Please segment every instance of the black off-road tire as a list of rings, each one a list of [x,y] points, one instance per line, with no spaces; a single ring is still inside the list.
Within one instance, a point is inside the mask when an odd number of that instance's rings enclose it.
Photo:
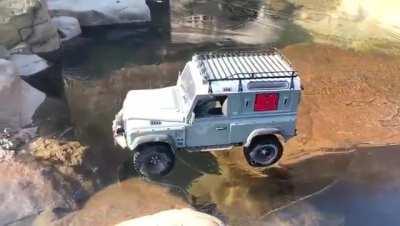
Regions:
[[[283,146],[279,140],[276,136],[270,135],[272,136],[265,136],[253,139],[254,140],[248,148],[244,148],[244,154],[249,164],[254,167],[265,167],[270,166],[274,164],[279,161],[282,156],[283,152]]]
[[[175,156],[169,145],[156,143],[154,144],[147,144],[140,147],[134,152],[133,157],[134,168],[140,175],[151,178],[156,178],[161,177],[166,175],[173,169],[175,162]]]

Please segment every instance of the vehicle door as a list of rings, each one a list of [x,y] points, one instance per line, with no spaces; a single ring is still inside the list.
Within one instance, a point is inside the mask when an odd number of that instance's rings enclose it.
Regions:
[[[229,100],[227,96],[214,96],[206,95],[198,97],[192,112],[193,116],[191,124],[187,127],[186,132],[186,145],[189,147],[193,147],[208,146],[229,144],[229,137],[230,123],[228,110]]]

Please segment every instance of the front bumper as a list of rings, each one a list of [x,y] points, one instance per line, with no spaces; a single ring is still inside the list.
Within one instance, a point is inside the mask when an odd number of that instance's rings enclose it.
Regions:
[[[113,134],[114,144],[119,146],[124,149],[127,148],[127,144],[125,136],[125,131],[123,125],[122,118],[120,113],[119,112],[116,116],[116,117],[112,124],[112,128]]]

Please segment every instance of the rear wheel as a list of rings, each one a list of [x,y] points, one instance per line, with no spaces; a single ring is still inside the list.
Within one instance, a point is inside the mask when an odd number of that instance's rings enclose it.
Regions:
[[[172,169],[174,165],[175,161],[175,156],[168,144],[148,144],[139,148],[134,152],[133,159],[134,167],[137,172],[142,175],[151,178],[164,176],[168,174]]]
[[[244,154],[248,162],[251,166],[258,167],[263,167],[270,166],[276,163],[282,157],[283,149],[282,145],[278,139],[274,136],[263,136],[255,139],[249,147],[244,149]]]

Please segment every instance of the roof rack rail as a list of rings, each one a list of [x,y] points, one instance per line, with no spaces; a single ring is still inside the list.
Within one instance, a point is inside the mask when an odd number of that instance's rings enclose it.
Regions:
[[[294,78],[298,76],[298,72],[293,67],[289,61],[275,48],[270,48],[272,49],[265,50],[217,52],[211,52],[199,53],[194,56],[192,60],[196,61],[204,80],[209,83],[209,93],[212,93],[212,82],[221,81],[239,81],[239,92],[243,92],[242,81],[244,80],[275,79],[290,78],[291,80],[290,88],[294,89]]]

